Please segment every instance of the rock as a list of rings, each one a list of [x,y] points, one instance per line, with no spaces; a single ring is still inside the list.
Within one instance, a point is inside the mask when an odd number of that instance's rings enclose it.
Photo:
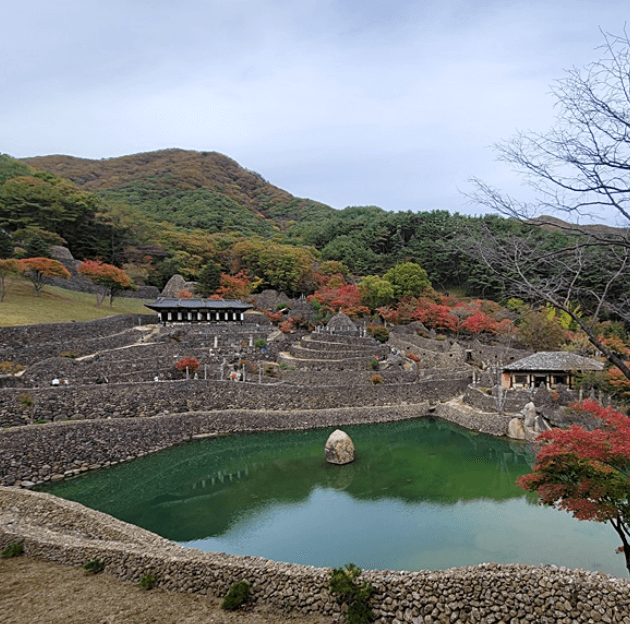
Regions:
[[[538,433],[552,429],[551,425],[547,421],[546,419],[541,416],[537,416],[534,423],[534,430]]]
[[[520,414],[522,415],[523,422],[524,428],[533,428],[535,420],[537,415],[536,410],[534,403],[530,402],[521,410]]]
[[[174,274],[169,280],[162,291],[161,296],[166,297],[179,297],[178,293],[181,291],[186,291],[193,292],[196,284],[195,282],[187,282],[180,274]]]
[[[554,401],[552,395],[545,385],[541,384],[537,387],[534,393],[534,403],[538,406],[551,405]]]
[[[514,417],[509,421],[508,425],[507,436],[513,439],[522,440],[527,439],[527,435],[524,427],[523,422],[520,418]]]
[[[350,437],[344,432],[337,429],[329,436],[325,446],[325,454],[327,462],[335,464],[346,464],[352,462],[354,459],[355,450],[354,445]]]

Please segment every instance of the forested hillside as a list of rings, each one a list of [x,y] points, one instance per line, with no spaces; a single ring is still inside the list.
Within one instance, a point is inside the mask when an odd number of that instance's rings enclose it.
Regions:
[[[49,244],[66,244],[77,259],[97,259],[124,268],[137,282],[161,287],[175,272],[205,284],[205,293],[217,288],[221,273],[236,280],[247,279],[252,289],[272,287],[292,295],[313,293],[319,285],[314,278],[318,265],[334,260],[349,282],[370,275],[382,275],[399,263],[412,262],[424,268],[433,287],[443,292],[451,290],[498,300],[505,295],[502,276],[492,275],[470,250],[487,236],[508,238],[533,237],[541,251],[561,248],[574,235],[557,228],[531,228],[519,222],[494,216],[476,218],[440,211],[424,212],[420,195],[417,212],[387,212],[375,206],[348,207],[340,211],[312,200],[297,198],[265,181],[260,174],[243,169],[233,160],[220,154],[172,149],[111,159],[92,160],[63,156],[48,156],[17,160],[7,156],[0,156],[0,226],[4,231],[4,257],[17,249],[18,255],[38,255]]]

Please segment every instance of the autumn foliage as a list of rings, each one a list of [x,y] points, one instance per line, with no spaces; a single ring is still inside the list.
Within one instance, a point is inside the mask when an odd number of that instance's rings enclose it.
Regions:
[[[104,301],[105,297],[109,296],[111,306],[118,291],[134,287],[131,279],[125,271],[112,265],[90,260],[86,260],[77,267],[78,272],[91,280],[97,285],[101,287],[100,291],[96,295],[97,306],[100,307]]]
[[[358,317],[370,314],[370,309],[360,303],[362,296],[360,291],[356,285],[346,283],[341,276],[337,274],[328,279],[325,285],[322,285],[315,294],[308,299],[311,303],[314,299],[319,303],[322,308],[330,313],[334,314],[340,311],[350,317]]]
[[[197,371],[200,365],[199,361],[193,357],[187,357],[182,359],[175,363],[175,367],[178,371],[183,372],[188,368],[188,371],[193,373]]]
[[[543,433],[537,438],[543,445],[537,456],[533,472],[518,479],[518,483],[522,488],[536,493],[541,504],[570,512],[578,519],[610,523],[620,537],[622,544],[618,551],[624,553],[627,568],[630,573],[630,419],[611,407],[605,408],[589,399],[571,407],[585,412],[601,421],[601,428],[590,431],[575,425],[567,429],[554,429]]]
[[[65,267],[58,261],[52,259],[40,257],[26,258],[19,260],[20,270],[33,284],[37,295],[43,287],[43,277],[59,277],[64,279],[68,279],[72,276]]]

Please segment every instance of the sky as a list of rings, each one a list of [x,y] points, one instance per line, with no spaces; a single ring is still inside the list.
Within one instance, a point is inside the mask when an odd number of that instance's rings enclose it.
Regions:
[[[523,131],[546,131],[555,119],[551,85],[573,67],[581,67],[600,58],[603,32],[620,35],[630,14],[627,0],[467,0],[66,0],[25,0],[4,4],[0,24],[0,152],[16,157],[57,154],[100,159],[174,147],[223,153],[296,196],[310,198],[338,208],[357,205],[376,205],[387,210],[445,210],[469,214],[486,212],[465,196],[473,190],[469,179],[477,177],[515,197],[529,198],[521,178],[506,164],[498,161],[493,145]]]

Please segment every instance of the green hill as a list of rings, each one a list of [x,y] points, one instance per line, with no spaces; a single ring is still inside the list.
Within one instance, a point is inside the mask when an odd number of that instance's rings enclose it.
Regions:
[[[287,222],[328,218],[335,212],[332,208],[311,200],[298,198],[266,181],[260,174],[243,168],[234,160],[216,152],[200,152],[177,149],[168,149],[108,159],[94,160],[58,155],[22,159],[23,162],[37,169],[50,171],[73,182],[82,189],[91,191],[107,201],[121,201],[141,209],[153,217],[185,228],[201,228],[210,232],[229,231],[270,236],[275,229],[285,229]]]

